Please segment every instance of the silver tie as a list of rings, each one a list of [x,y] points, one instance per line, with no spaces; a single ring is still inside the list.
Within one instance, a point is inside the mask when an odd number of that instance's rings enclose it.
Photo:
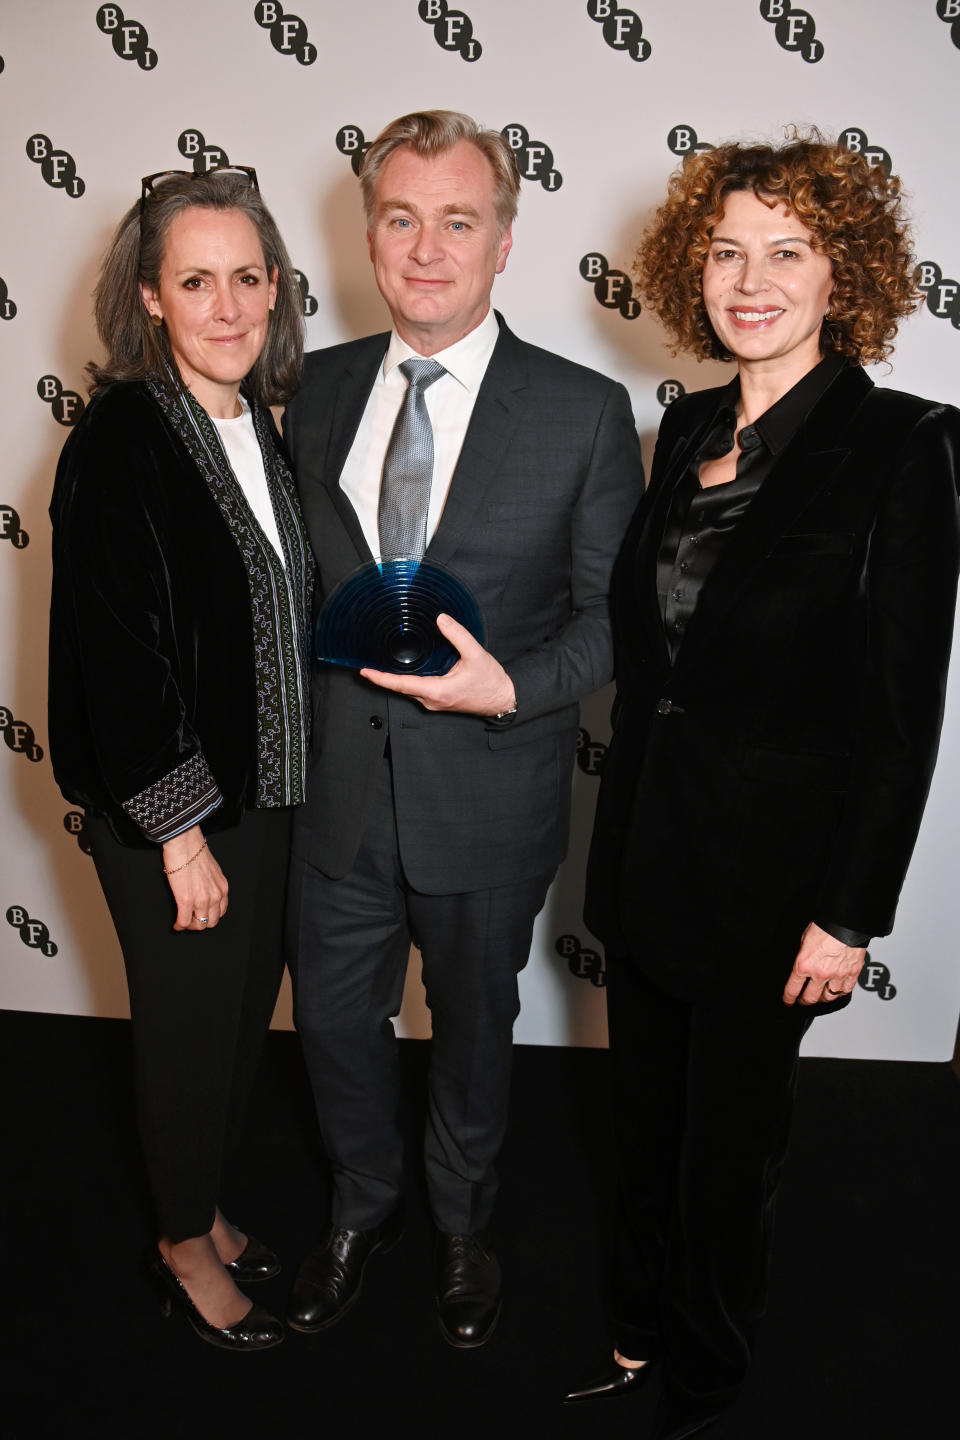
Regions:
[[[424,391],[447,371],[435,360],[412,357],[398,366],[409,383],[388,444],[383,467],[378,510],[378,528],[381,559],[421,558],[426,547],[426,530],[432,480],[434,453],[433,432],[426,406]]]

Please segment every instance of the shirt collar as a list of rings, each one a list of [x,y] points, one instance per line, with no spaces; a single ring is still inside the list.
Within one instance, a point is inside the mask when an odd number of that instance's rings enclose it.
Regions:
[[[499,324],[491,307],[482,321],[470,332],[452,345],[430,357],[442,365],[463,388],[473,392],[478,391],[499,336]],[[386,381],[400,363],[418,353],[393,330],[383,364],[383,377]]]
[[[834,379],[848,363],[846,357],[832,352],[825,357],[784,395],[752,424],[743,428],[740,433],[741,449],[748,450],[762,442],[771,454],[776,455],[789,443],[810,411],[825,392]],[[735,410],[740,398],[740,376],[735,376],[719,394],[713,422],[715,426],[720,423],[722,412]]]

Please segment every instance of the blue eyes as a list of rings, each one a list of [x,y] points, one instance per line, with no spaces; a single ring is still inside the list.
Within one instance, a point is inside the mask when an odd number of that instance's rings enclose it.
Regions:
[[[398,230],[406,231],[412,229],[413,223],[410,219],[403,217],[396,217],[390,222],[392,226]],[[466,221],[458,220],[449,222],[449,229],[453,232],[459,234],[467,233],[470,227]]]

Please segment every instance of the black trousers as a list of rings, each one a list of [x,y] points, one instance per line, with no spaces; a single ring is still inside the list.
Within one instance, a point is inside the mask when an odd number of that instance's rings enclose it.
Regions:
[[[209,836],[209,844],[229,883],[229,906],[225,918],[209,932],[173,932],[175,911],[159,848],[140,850],[120,845],[102,818],[87,816],[94,861],[121,945],[129,987],[140,1133],[161,1232],[175,1242],[209,1232],[214,1219],[224,1158],[236,1146],[246,1102],[277,997],[283,966],[283,924],[291,817],[290,809],[249,811],[236,826]]]
[[[607,987],[618,1170],[618,1214],[612,1300],[615,1344],[630,1359],[662,1358],[668,1384],[691,1399],[731,1404],[746,1376],[765,1299],[775,1200],[787,1147],[798,1069],[798,1047],[813,1017],[803,1006],[741,1010],[681,1001],[664,994],[628,960],[607,955]]]
[[[404,876],[398,850],[390,763],[383,762],[374,812],[351,873],[339,881],[328,878],[310,862],[309,831],[295,826],[290,879],[290,943],[296,1023],[313,1089],[322,1137],[334,1174],[333,1223],[351,1228],[369,1230],[394,1211],[402,1195],[404,1159],[399,1114],[396,1037],[391,1021],[400,1010],[411,937],[421,950],[426,998],[433,1017],[424,1159],[431,1209],[440,1231],[469,1234],[488,1224],[497,1188],[495,1162],[506,1129],[512,1057],[512,1029],[520,1007],[517,976],[528,958],[534,919],[544,902],[552,874],[493,889],[449,895],[425,895],[412,890]]]

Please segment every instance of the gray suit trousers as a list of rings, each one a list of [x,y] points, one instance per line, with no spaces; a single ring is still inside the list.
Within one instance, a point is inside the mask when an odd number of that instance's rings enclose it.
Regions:
[[[420,950],[433,1034],[429,1068],[425,1163],[431,1210],[439,1231],[466,1234],[487,1226],[497,1189],[495,1162],[506,1129],[512,1054],[512,1028],[520,1007],[517,978],[529,955],[534,918],[543,905],[553,872],[490,889],[435,895],[420,894],[407,883],[399,855],[391,764],[383,760],[373,807],[354,866],[343,879],[330,879],[311,862],[310,832],[302,820],[295,827],[291,870],[289,920],[296,1021],[314,1093],[321,1132],[334,1174],[333,1224],[365,1230],[378,1225],[399,1205],[403,1188],[403,1141],[398,1112],[397,1049],[391,1018],[399,1013],[411,938]]]

